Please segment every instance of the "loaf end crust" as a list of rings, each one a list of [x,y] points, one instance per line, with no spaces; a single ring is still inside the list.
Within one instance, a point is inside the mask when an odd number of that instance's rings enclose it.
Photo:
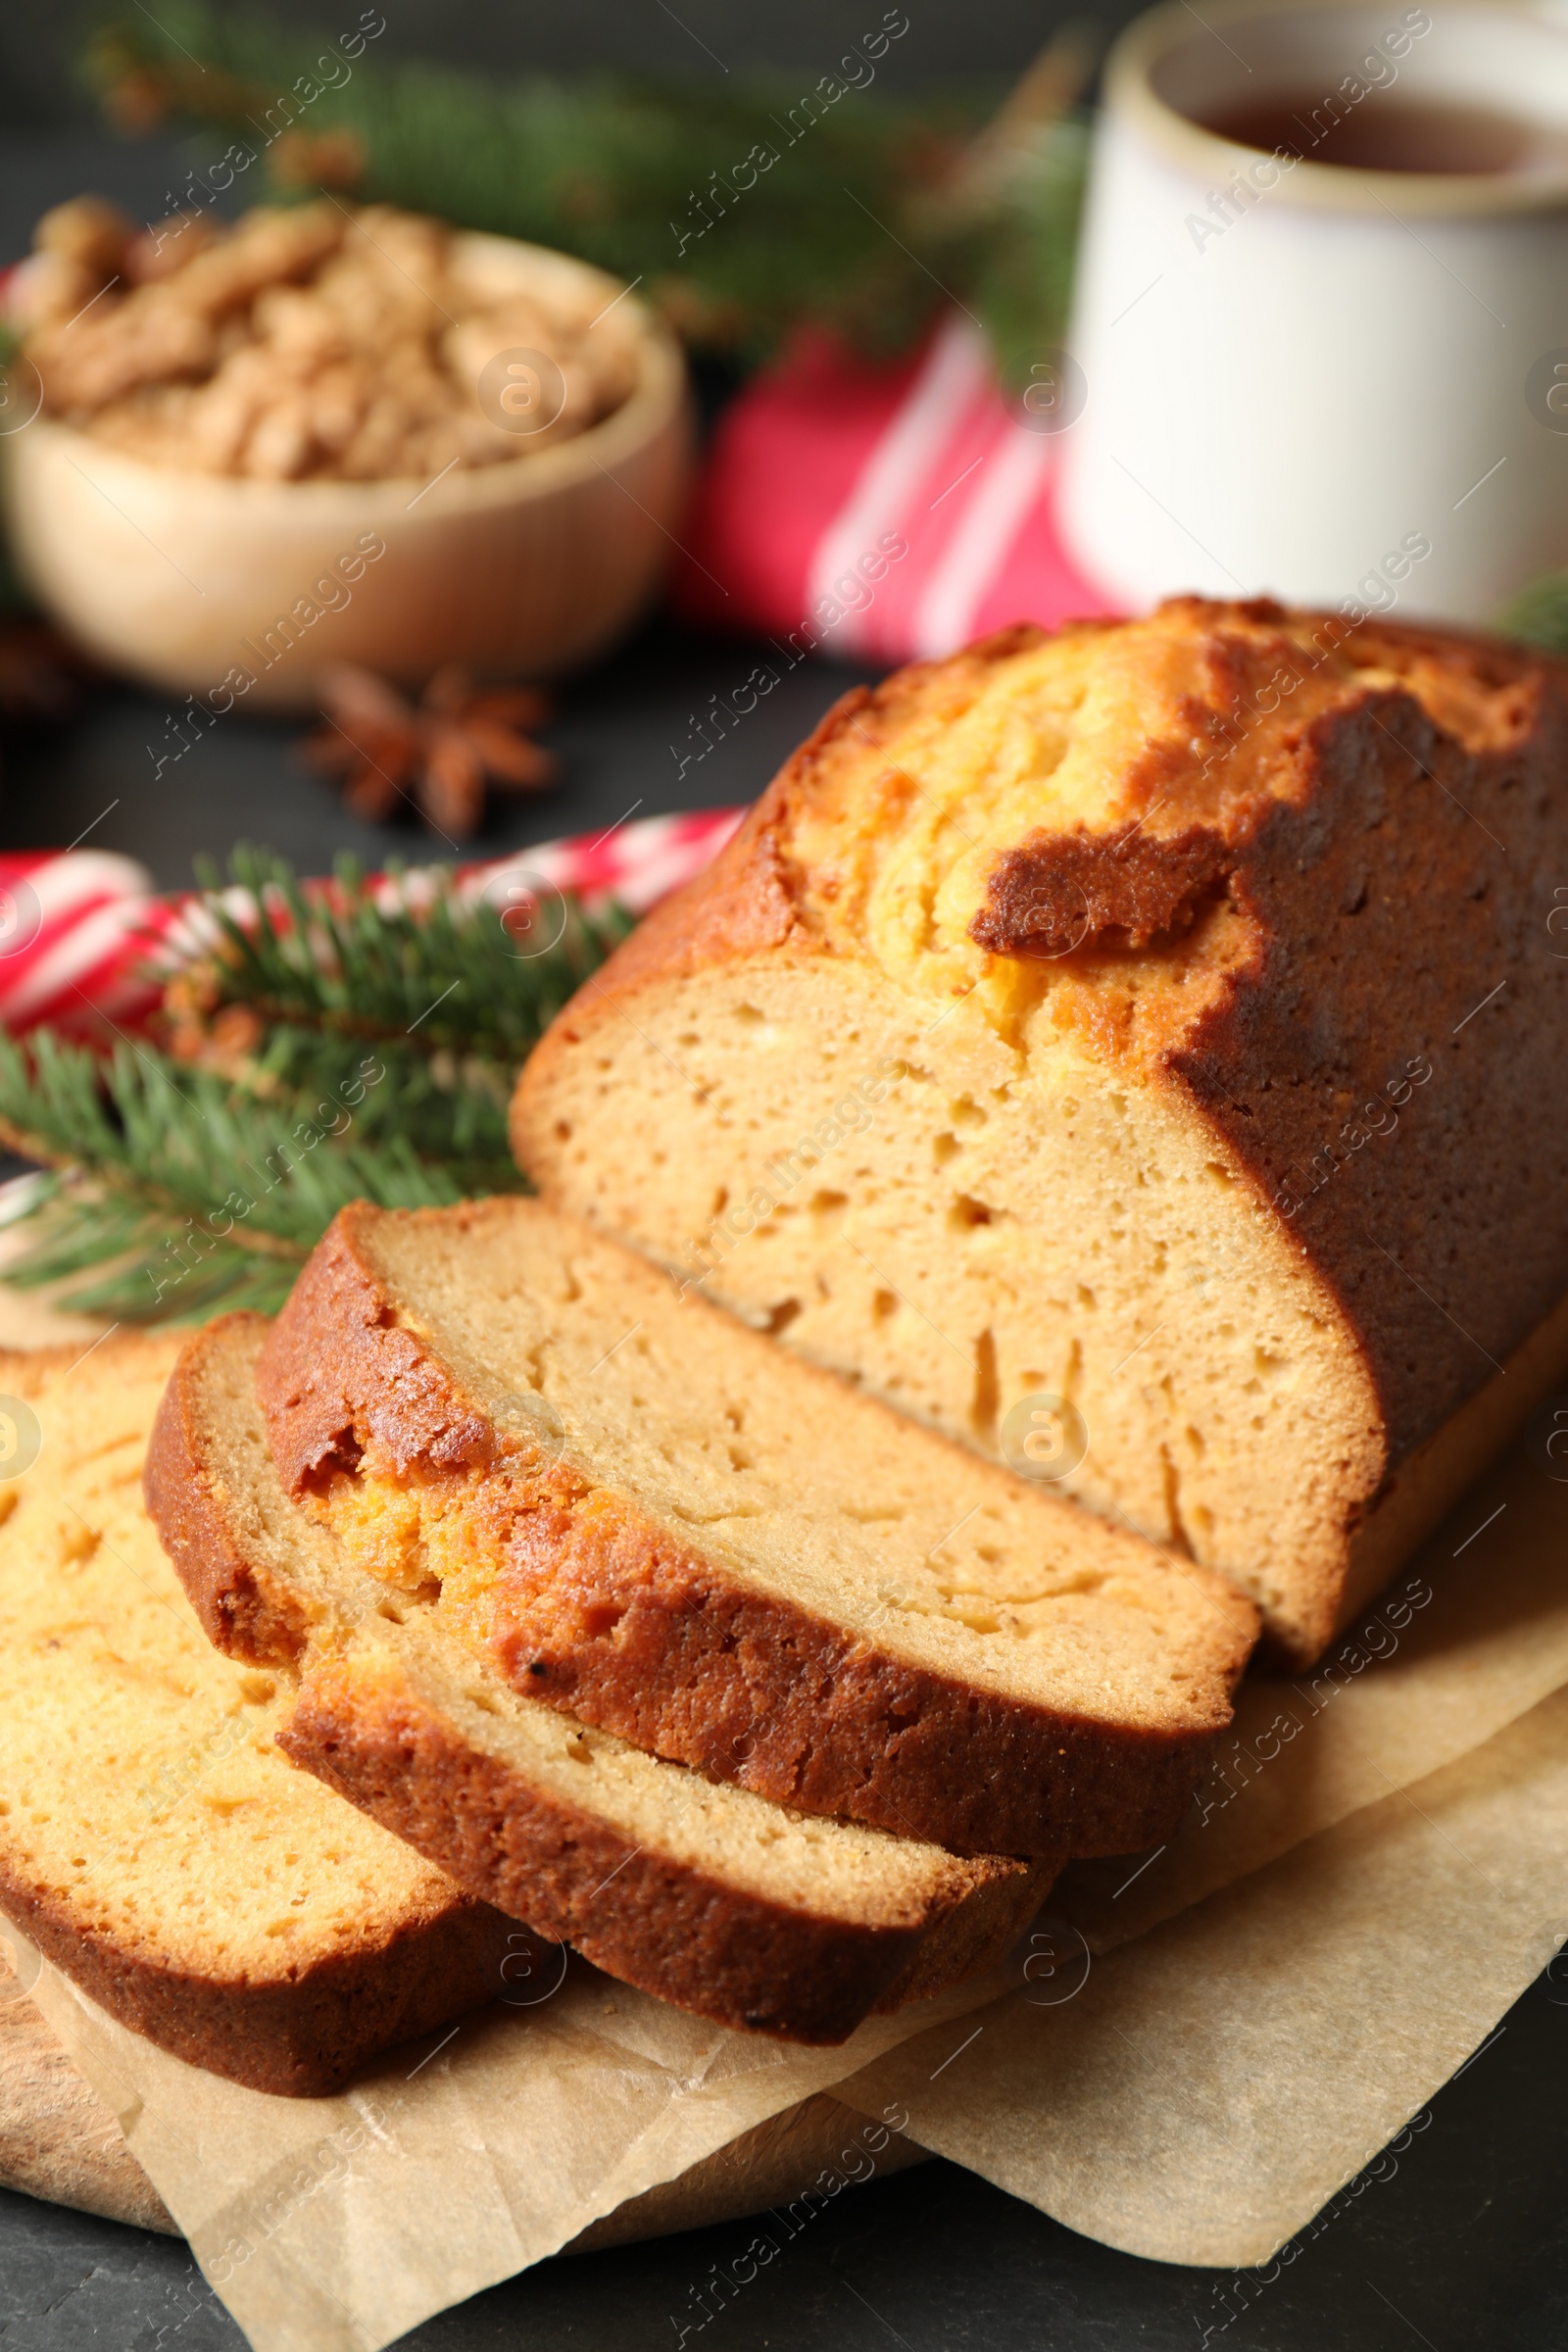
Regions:
[[[153,1949],[112,1936],[12,1874],[0,1858],[0,1910],[66,1975],[114,2019],[192,2065],[273,2096],[326,2096],[339,2090],[375,2055],[492,2001],[503,1988],[502,1966],[515,1923],[467,1896],[406,1923],[389,1942],[324,1956],[293,1978],[256,1984],[173,1967]]]

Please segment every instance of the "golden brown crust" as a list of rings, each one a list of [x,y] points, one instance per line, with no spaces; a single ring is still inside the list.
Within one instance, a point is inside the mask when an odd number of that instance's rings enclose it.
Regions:
[[[1170,1834],[1229,1711],[1220,1695],[1209,1718],[1151,1729],[1030,1703],[917,1666],[782,1597],[747,1587],[726,1565],[617,1495],[588,1491],[564,1463],[498,1478],[499,1435],[432,1351],[401,1323],[365,1245],[363,1225],[378,1213],[351,1205],[332,1222],[268,1337],[258,1363],[257,1389],[280,1476],[296,1496],[371,1448],[397,1475],[485,1473],[505,1558],[485,1645],[516,1690],[656,1753],[805,1811],[849,1817],[970,1855],[1133,1852]],[[1256,1628],[1252,1610],[1197,1568],[1216,1596],[1213,1642],[1225,1691],[1240,1674]],[[683,1312],[725,1320],[700,1299]],[[803,1382],[828,1378],[802,1365]]]
[[[645,983],[683,976],[768,950],[808,955],[824,952],[824,943],[807,910],[808,879],[788,854],[793,823],[844,757],[874,753],[913,715],[933,706],[962,710],[994,668],[1047,635],[1033,623],[1016,623],[981,640],[948,661],[909,664],[872,688],[857,686],[835,703],[762,794],[713,863],[652,910],[593,977],[572,997],[530,1055],[513,1100],[511,1128],[514,1152],[525,1169],[533,1101],[547,1091],[553,1065],[605,1023],[625,1018],[619,1007]],[[1103,625],[1091,621],[1075,625],[1090,632]]]
[[[198,1402],[182,1357],[172,1374],[155,1420],[143,1470],[145,1505],[210,1641],[221,1652],[261,1664],[289,1664],[303,1652],[307,1622],[297,1594],[278,1588],[237,1548],[202,1454]],[[248,1313],[217,1318],[211,1331],[260,1325],[264,1319]]]
[[[993,869],[987,901],[968,926],[975,943],[1000,956],[1056,958],[1088,946],[1145,947],[1161,934],[1190,923],[1199,901],[1228,879],[1236,864],[1235,849],[1222,832],[1207,825],[1191,825],[1179,834],[1154,837],[1132,823],[1107,836],[1040,834],[1000,855]]]
[[[964,1950],[922,1953],[930,1923],[879,1927],[810,1916],[631,1841],[601,1816],[565,1805],[461,1738],[409,1690],[360,1682],[342,1665],[325,1659],[308,1675],[283,1744],[292,1757],[492,1904],[575,1949],[624,1982],[720,2022],[808,2043],[842,2042],[872,2008],[913,1995],[902,1989],[917,1969],[932,1984],[950,1982],[996,1955],[1027,1920],[1046,1889],[1043,1877],[980,1861],[955,1888],[952,1910],[979,1890],[985,1907],[963,1926]]]
[[[401,1325],[359,1247],[353,1205],[338,1214],[309,1259],[263,1346],[258,1361],[257,1394],[266,1416],[273,1458],[284,1487],[295,1497],[323,1489],[335,1473],[356,1470],[368,1446],[400,1476],[417,1465],[435,1472],[490,1469],[497,1456],[497,1437],[487,1417],[463,1392],[416,1334]]]
[[[473,1899],[457,1900],[403,1926],[391,1941],[331,1954],[288,1978],[259,1984],[201,1975],[105,1935],[9,1871],[0,1856],[0,1907],[40,1950],[111,2017],[191,2064],[274,2096],[324,2096],[338,2090],[376,2054],[489,2002],[503,1990],[502,1965],[516,1924]]]

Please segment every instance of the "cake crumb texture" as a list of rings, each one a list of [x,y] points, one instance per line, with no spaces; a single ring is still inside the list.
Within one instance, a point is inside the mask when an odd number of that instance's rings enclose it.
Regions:
[[[0,1357],[0,1410],[32,1413],[42,1442],[35,1461],[0,1490],[0,1908],[112,2015],[194,2062],[270,2091],[326,2091],[372,2052],[493,1995],[506,1926],[412,1850],[288,1764],[273,1743],[289,1700],[275,1674],[222,1657],[211,1647],[141,1502],[142,1457],[179,1339],[112,1337],[74,1364],[75,1350]]]

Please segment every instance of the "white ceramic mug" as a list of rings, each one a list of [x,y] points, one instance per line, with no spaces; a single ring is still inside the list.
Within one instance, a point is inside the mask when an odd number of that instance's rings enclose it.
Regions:
[[[1223,596],[1266,591],[1315,606],[1342,602],[1485,623],[1529,579],[1568,564],[1568,26],[1510,5],[1270,5],[1270,0],[1215,0],[1201,10],[1164,6],[1134,24],[1112,53],[1092,178],[1070,347],[1088,381],[1085,411],[1065,438],[1061,527],[1087,575],[1131,609],[1186,588]],[[1537,125],[1540,156],[1511,172],[1416,173],[1290,160],[1221,137],[1198,123],[1277,96],[1322,90],[1321,122],[1395,87],[1402,99],[1496,108]]]

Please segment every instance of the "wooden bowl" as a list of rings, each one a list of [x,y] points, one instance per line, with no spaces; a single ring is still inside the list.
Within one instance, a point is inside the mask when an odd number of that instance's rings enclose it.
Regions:
[[[542,676],[584,662],[625,630],[649,598],[673,546],[690,478],[692,440],[684,362],[672,335],[633,295],[621,294],[640,351],[636,387],[618,410],[580,435],[517,460],[451,471],[433,480],[274,482],[153,468],[45,416],[0,442],[12,545],[22,575],[56,619],[106,664],[220,711],[233,707],[307,710],[318,705],[320,670],[350,661],[414,686],[450,662],[489,674]],[[459,256],[490,284],[558,282],[608,307],[621,291],[614,279],[561,253],[470,232],[456,240]]]

